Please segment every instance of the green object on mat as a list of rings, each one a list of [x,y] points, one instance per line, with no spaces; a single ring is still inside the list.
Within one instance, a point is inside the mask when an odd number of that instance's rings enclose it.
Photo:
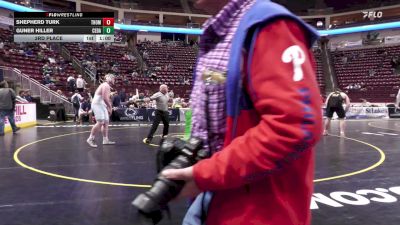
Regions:
[[[190,109],[185,112],[185,128],[184,139],[187,140],[190,138],[191,134],[192,125],[191,121],[192,117],[192,110]]]

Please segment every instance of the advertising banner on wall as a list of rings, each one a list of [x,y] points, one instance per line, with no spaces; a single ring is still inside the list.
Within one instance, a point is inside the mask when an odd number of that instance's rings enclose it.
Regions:
[[[400,35],[395,35],[397,36],[386,36],[385,39],[385,43],[388,44],[395,44],[400,43]]]
[[[147,109],[143,109],[127,108],[120,108],[116,110],[116,112],[118,116],[120,121],[146,121],[148,120],[147,115]]]
[[[363,119],[382,118],[388,118],[389,116],[387,107],[350,107],[349,111],[346,114],[346,118],[351,119]]]
[[[389,118],[389,112],[388,107],[350,107],[350,108],[346,114],[346,119],[365,119],[384,118]],[[337,115],[335,114],[334,113],[333,119],[337,119]],[[324,107],[324,116],[326,116],[326,110]]]
[[[179,121],[179,117],[180,117],[179,113],[179,109],[169,109],[169,121]],[[155,109],[149,109],[147,110],[149,121],[153,121],[155,117]]]
[[[120,121],[143,121],[141,122],[149,121],[153,121],[155,116],[155,109],[146,109],[126,108],[120,108],[115,111],[115,112]],[[169,120],[172,121],[180,121],[180,110],[178,109],[169,109]]]
[[[17,126],[22,127],[27,127],[36,125],[36,104],[32,103],[28,103],[30,104],[17,104],[15,109],[15,113],[14,115]],[[7,118],[5,121],[5,130],[6,132],[11,131],[11,127]]]

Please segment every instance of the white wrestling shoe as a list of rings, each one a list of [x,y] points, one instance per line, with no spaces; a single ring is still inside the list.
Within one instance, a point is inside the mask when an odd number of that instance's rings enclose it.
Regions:
[[[116,143],[112,141],[111,141],[108,139],[103,139],[103,145],[115,145]]]
[[[89,145],[90,146],[94,148],[97,148],[97,146],[94,140],[95,139],[89,138],[88,137],[87,142]]]

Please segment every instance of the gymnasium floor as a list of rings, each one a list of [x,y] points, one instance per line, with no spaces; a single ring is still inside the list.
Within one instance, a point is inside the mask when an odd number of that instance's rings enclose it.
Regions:
[[[142,143],[143,137],[147,134],[149,127],[132,124],[115,124],[110,132],[111,140],[118,141],[116,146],[102,146],[98,149],[89,148],[85,142],[90,127],[76,127],[68,125],[44,126],[25,129],[15,135],[8,134],[0,139],[0,225],[129,225],[138,224],[134,218],[130,203],[137,194],[147,189],[143,188],[152,183],[155,173],[154,160],[157,148]],[[323,138],[318,145],[316,151],[315,193],[311,207],[313,215],[313,225],[396,225],[400,224],[400,166],[400,120],[380,120],[362,121],[347,121],[347,138],[331,135]],[[172,220],[165,219],[159,224],[179,224],[185,211],[185,200],[171,204]],[[180,136],[184,128],[180,126],[171,126],[170,132]],[[332,131],[337,130],[337,122],[333,122]]]

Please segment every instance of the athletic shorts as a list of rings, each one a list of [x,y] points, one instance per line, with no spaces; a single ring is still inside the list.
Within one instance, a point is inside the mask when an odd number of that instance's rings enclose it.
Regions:
[[[344,119],[346,115],[345,111],[343,107],[327,107],[326,110],[326,115],[328,118],[332,118],[333,117],[333,113],[335,113],[335,111],[339,119]]]
[[[96,121],[100,121],[101,122],[103,121],[108,122],[109,120],[109,114],[105,105],[101,104],[92,104],[91,107],[92,111],[94,114]]]

